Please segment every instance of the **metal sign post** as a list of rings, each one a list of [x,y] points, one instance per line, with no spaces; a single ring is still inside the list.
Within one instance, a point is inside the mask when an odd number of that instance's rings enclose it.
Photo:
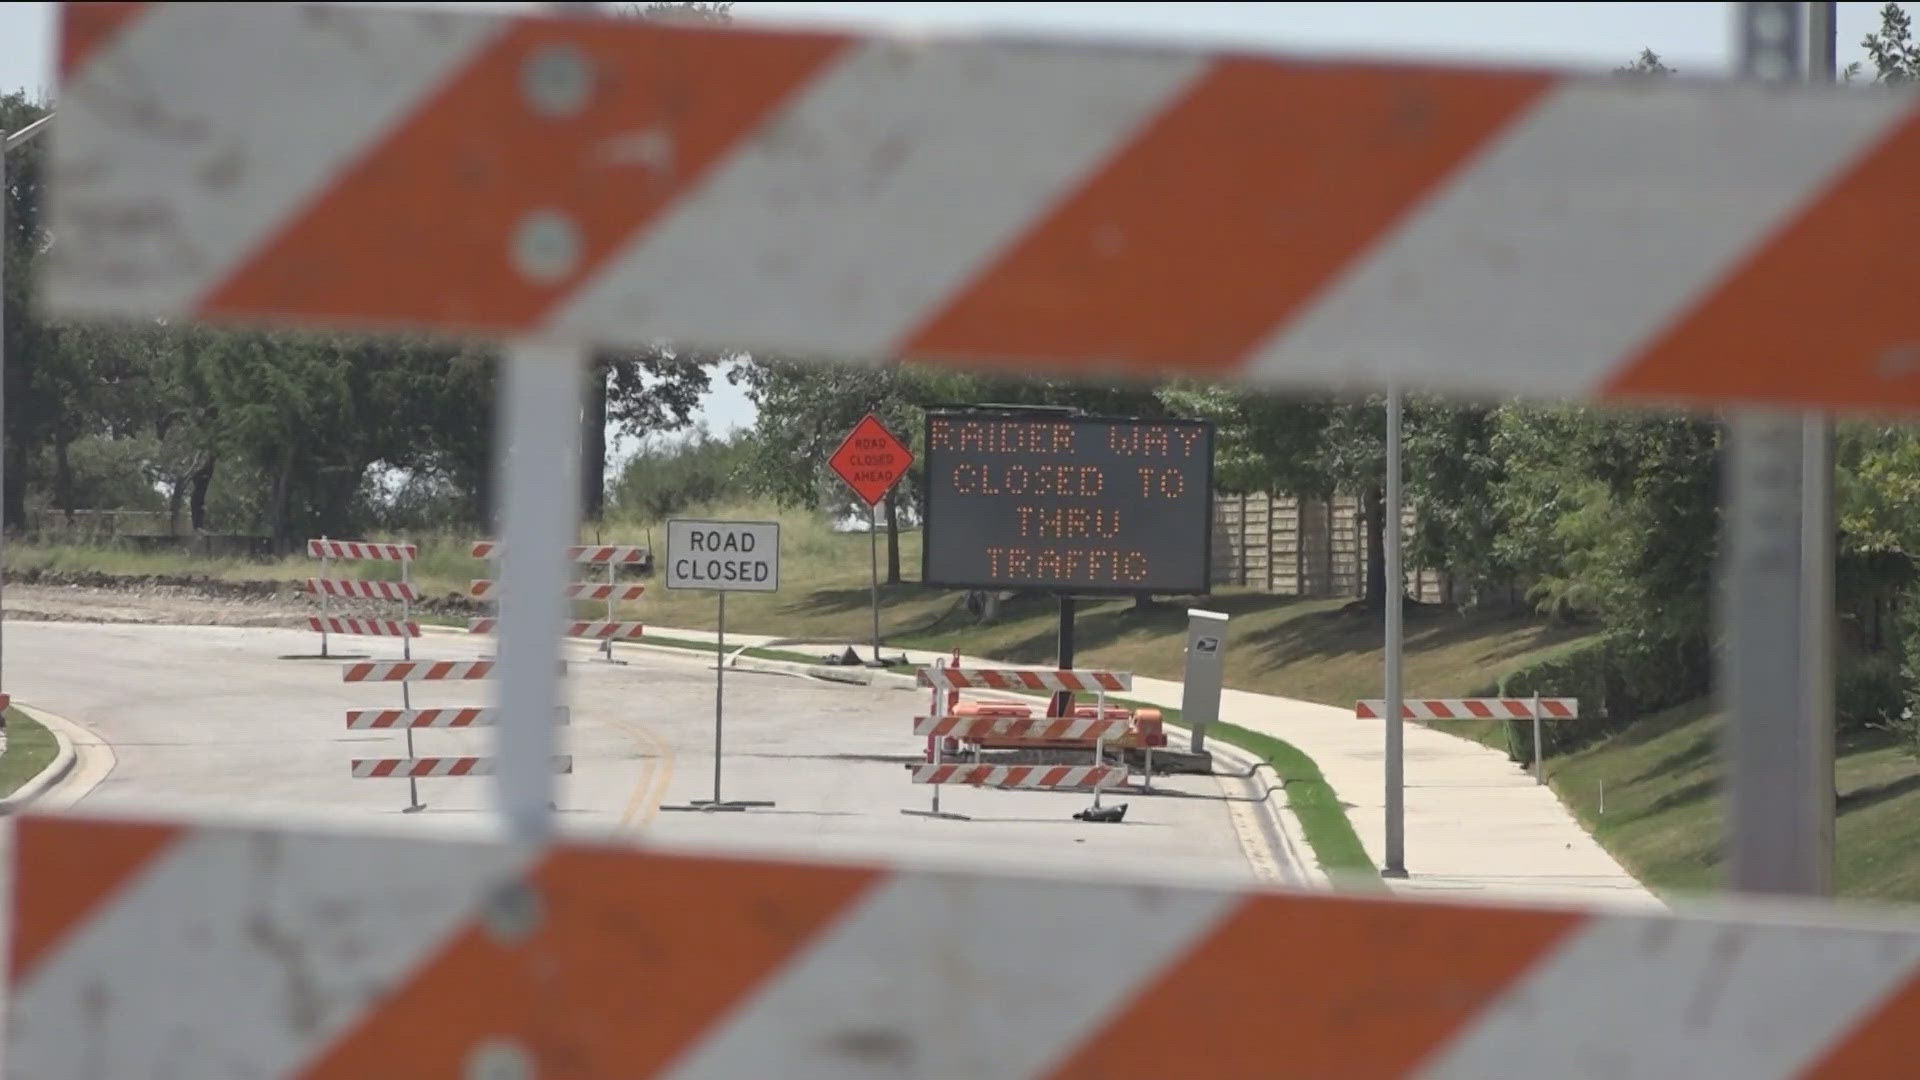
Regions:
[[[829,465],[867,506],[869,513],[873,667],[886,667],[881,654],[877,541],[879,504],[906,474],[914,459],[911,450],[884,426],[875,415],[869,413],[856,425],[829,459]]]
[[[881,654],[880,617],[877,542],[879,524],[876,504],[869,504],[870,590],[873,660],[874,667],[885,667]]]
[[[667,571],[664,585],[669,589],[699,589],[717,593],[714,732],[713,797],[709,800],[693,800],[686,804],[662,806],[665,811],[742,811],[750,807],[774,807],[774,801],[722,799],[724,714],[725,630],[725,597],[731,591],[772,592],[779,590],[779,524],[772,522],[709,521],[677,519],[668,521]]]

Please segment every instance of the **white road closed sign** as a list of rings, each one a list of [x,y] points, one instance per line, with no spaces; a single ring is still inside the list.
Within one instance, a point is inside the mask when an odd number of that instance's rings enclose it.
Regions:
[[[668,533],[666,586],[671,589],[692,589],[726,591],[777,591],[779,576],[779,525],[775,522],[669,520]]]

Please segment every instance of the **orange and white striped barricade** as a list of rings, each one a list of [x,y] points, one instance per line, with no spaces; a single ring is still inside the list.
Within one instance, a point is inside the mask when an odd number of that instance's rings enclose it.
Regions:
[[[1499,719],[1532,721],[1533,753],[1533,769],[1538,783],[1545,784],[1542,720],[1578,719],[1578,698],[1546,698],[1537,694],[1530,697],[1443,699],[1408,698],[1402,701],[1401,720]],[[1356,702],[1356,717],[1362,719],[1380,719],[1386,717],[1389,711],[1386,701],[1379,699],[1366,699]]]
[[[664,341],[881,363],[921,359],[1018,372],[1224,378],[1259,384],[1777,409],[1735,417],[1729,473],[1732,883],[1817,876],[1832,773],[1805,732],[1815,643],[1782,637],[1810,619],[1795,562],[1805,410],[1920,410],[1910,290],[1920,219],[1884,208],[1920,185],[1920,99],[1796,90],[1801,4],[1737,5],[1742,84],[1636,82],[1544,72],[980,39],[948,41],[346,5],[63,4],[58,127],[46,164],[56,258],[43,261],[40,299],[51,315],[463,333],[507,343],[500,382],[504,577],[558,590],[579,496],[571,470],[588,351]],[[925,1075],[1163,1075],[1188,1071],[1196,1043],[1228,1074],[1270,1073],[1277,1041],[1298,1073],[1357,1077],[1524,1074],[1901,1075],[1920,1051],[1920,935],[1891,922],[1679,917],[1093,886],[696,859],[552,843],[547,729],[527,723],[497,760],[509,844],[471,846],[30,817],[16,833],[8,1065],[22,1076],[257,1075],[846,1075],[907,1054]],[[558,697],[540,611],[515,597],[501,682],[502,706],[529,717]],[[1206,991],[1237,971],[1305,956],[1340,978],[1280,1010],[1219,1009]],[[983,946],[985,978],[956,989],[950,957]],[[1446,962],[1407,979],[1407,942],[1434,943]],[[634,980],[683,990],[671,1001],[606,992]],[[924,244],[865,242],[938,219]],[[464,147],[513,145],[477,170]],[[1625,177],[1610,147],[1644,146]],[[1820,318],[1779,297],[1817,294]]]
[[[1480,905],[1447,898],[1169,884],[1123,868],[1098,881],[892,866],[878,861],[760,859],[569,840],[539,848],[482,838],[433,838],[40,814],[20,816],[11,861],[8,1073],[37,1080],[157,1077],[855,1077],[909,1072],[926,1077],[1192,1076],[1195,1045],[1218,1075],[1397,1080],[1414,1077],[1900,1077],[1920,1045],[1920,930],[1891,912],[1835,913],[1805,903],[1683,911],[1539,904]],[[1311,962],[1324,978],[1283,1007],[1217,993],[1266,967]],[[874,1066],[876,1047],[912,1046],[912,1067]],[[629,985],[674,986],[670,996],[608,992]],[[288,978],[289,948],[310,961]]]
[[[564,636],[587,638],[610,643],[615,640],[637,640],[643,638],[644,624],[637,622],[623,622],[588,620],[576,620],[569,623]],[[480,617],[468,620],[468,632],[474,634],[491,634],[496,631],[498,622],[497,617]]]
[[[308,618],[309,626],[321,635],[321,659],[331,659],[328,640],[331,634],[402,637],[404,656],[410,656],[410,639],[420,637],[420,627],[411,620],[410,603],[420,598],[410,581],[410,568],[418,554],[417,545],[406,543],[333,540],[325,537],[308,541],[308,556],[320,559],[320,577],[306,579],[305,591],[321,600],[321,616]],[[332,616],[333,597],[391,600],[401,604],[399,620],[363,619],[337,619]],[[402,576],[399,582],[373,582],[329,577],[334,561],[399,562]]]
[[[601,600],[605,602],[604,625],[611,627],[633,627],[631,634],[618,631],[590,634],[574,632],[568,636],[591,636],[602,641],[603,660],[616,664],[613,654],[614,639],[641,638],[640,623],[623,624],[617,621],[616,603],[641,599],[646,587],[638,584],[620,585],[617,581],[617,569],[622,566],[649,566],[653,556],[649,545],[576,545],[569,549],[569,560],[577,564],[605,566],[605,582],[579,582],[568,585],[567,596],[574,600]],[[472,558],[498,559],[501,545],[494,541],[475,541],[470,551]],[[489,596],[496,590],[497,582],[491,579],[476,579],[470,583],[470,594],[477,599]]]
[[[1135,711],[1107,707],[1106,693],[1132,689],[1132,673],[1097,670],[1062,670],[960,667],[956,664],[944,667],[936,665],[918,670],[919,685],[933,687],[936,693],[947,691],[950,699],[944,713],[957,715],[975,713],[982,715],[1031,715],[1031,707],[1024,704],[983,703],[976,706],[959,700],[962,690],[989,690],[1007,692],[1092,693],[1097,697],[1092,707],[1074,706],[1071,715],[1083,718],[1121,715],[1136,717]],[[1153,745],[1164,745],[1164,737],[1158,730],[1158,710],[1154,710],[1152,735],[1137,728],[1129,732],[1118,744],[1139,746],[1150,751]],[[1054,744],[1061,748],[1086,747],[1086,740],[1062,740]]]
[[[1092,787],[1095,809],[1099,808],[1102,789],[1127,782],[1131,774],[1128,765],[1108,766],[1105,757],[1106,742],[1128,731],[1132,718],[1125,716],[1068,717],[992,715],[957,715],[914,718],[914,733],[928,738],[932,757],[927,763],[909,766],[913,783],[933,785],[931,810],[902,809],[905,814],[965,820],[964,816],[941,811],[940,786],[949,783],[1010,788],[1079,790]],[[1049,746],[1065,741],[1092,743],[1092,762],[1083,766],[987,765],[979,760],[982,745]],[[944,762],[944,750],[950,741],[974,748],[974,762],[955,765]]]
[[[351,730],[401,730],[405,736],[406,758],[355,760],[352,771],[354,778],[403,777],[409,781],[409,802],[402,813],[415,813],[427,807],[419,798],[418,779],[451,775],[492,775],[490,762],[482,772],[472,765],[459,766],[462,771],[452,772],[415,768],[404,763],[423,761],[450,762],[480,762],[478,758],[415,758],[414,730],[461,729],[497,726],[499,709],[474,707],[414,709],[411,704],[410,685],[416,682],[484,681],[492,677],[496,662],[492,660],[406,661],[359,661],[345,665],[341,676],[346,683],[399,683],[404,703],[401,709],[355,709],[347,712],[347,727]],[[565,706],[555,708],[555,724],[562,727],[569,722]]]
[[[410,756],[406,758],[352,759],[351,774],[356,778],[405,778],[413,781],[423,778],[437,778],[493,775],[494,760],[486,757],[436,757],[418,758]],[[551,759],[555,774],[569,774],[573,771],[571,756],[557,755]]]

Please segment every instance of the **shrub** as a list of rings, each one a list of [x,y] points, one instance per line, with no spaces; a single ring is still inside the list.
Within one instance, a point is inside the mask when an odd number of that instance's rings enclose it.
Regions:
[[[1542,726],[1546,754],[1566,753],[1621,729],[1642,716],[1681,704],[1705,694],[1710,689],[1711,657],[1704,640],[1666,638],[1615,632],[1594,642],[1514,671],[1500,682],[1500,696],[1577,697],[1581,716],[1577,721],[1555,721]],[[1516,763],[1532,761],[1532,721],[1515,719],[1507,724],[1509,755]]]
[[[1886,726],[1900,717],[1906,705],[1907,693],[1898,658],[1890,654],[1874,653],[1844,657],[1835,676],[1835,716],[1837,726],[1843,730],[1859,730]]]

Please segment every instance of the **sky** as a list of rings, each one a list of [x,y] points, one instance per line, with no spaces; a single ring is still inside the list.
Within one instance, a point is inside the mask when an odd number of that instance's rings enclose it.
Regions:
[[[1410,3],[1097,3],[1095,2],[738,2],[733,13],[741,21],[956,32],[1023,32],[1068,39],[1176,43],[1264,52],[1413,58],[1603,70],[1625,64],[1649,47],[1682,74],[1709,76],[1729,73],[1732,64],[1731,3],[1420,2]],[[0,92],[50,87],[54,3],[0,1]],[[1877,2],[1838,3],[1839,66],[1865,58],[1858,42],[1879,26]],[[753,407],[719,377],[703,406],[703,420],[717,434],[751,423]],[[462,3],[463,8],[527,8],[524,3]]]

